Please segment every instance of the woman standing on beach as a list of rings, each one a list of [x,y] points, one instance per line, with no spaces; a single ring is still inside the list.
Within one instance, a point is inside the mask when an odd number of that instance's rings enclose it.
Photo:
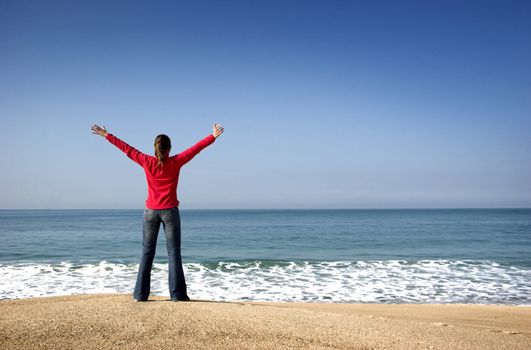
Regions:
[[[223,133],[224,129],[220,124],[214,124],[213,133],[201,140],[193,146],[182,152],[170,157],[171,142],[169,137],[162,134],[157,136],[154,142],[155,156],[150,156],[139,151],[97,125],[92,125],[92,132],[103,137],[125,153],[130,158],[144,169],[146,176],[148,188],[148,195],[145,207],[143,221],[143,247],[136,284],[133,296],[136,301],[147,301],[150,293],[150,279],[159,228],[162,223],[166,236],[169,265],[169,288],[171,301],[189,301],[181,258],[181,238],[180,217],[178,208],[177,191],[178,180],[181,167],[191,160],[202,150],[211,144]]]

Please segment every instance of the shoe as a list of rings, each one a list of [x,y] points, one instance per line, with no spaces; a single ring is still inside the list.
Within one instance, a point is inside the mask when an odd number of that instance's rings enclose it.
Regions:
[[[145,302],[148,300],[134,299],[135,302]]]
[[[173,302],[184,301],[190,301],[190,298],[187,296],[183,297],[177,298],[171,298],[172,303]]]

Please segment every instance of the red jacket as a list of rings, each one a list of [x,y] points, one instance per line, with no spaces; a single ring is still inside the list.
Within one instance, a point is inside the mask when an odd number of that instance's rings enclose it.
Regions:
[[[188,149],[165,160],[162,168],[159,168],[157,158],[143,153],[108,132],[106,139],[126,154],[130,158],[138,164],[143,167],[146,175],[148,190],[148,196],[146,202],[146,208],[158,210],[173,208],[179,205],[177,198],[177,186],[181,167],[192,159],[202,150],[211,144],[215,141],[215,137],[211,134],[200,141]]]

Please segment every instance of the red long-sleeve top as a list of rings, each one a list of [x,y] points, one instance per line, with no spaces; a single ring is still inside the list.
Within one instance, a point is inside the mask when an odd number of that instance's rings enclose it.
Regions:
[[[141,166],[144,170],[146,175],[148,190],[148,194],[146,204],[146,208],[158,210],[171,208],[179,206],[179,202],[177,198],[177,186],[181,167],[191,160],[202,150],[211,144],[215,141],[215,137],[211,134],[184,151],[171,157],[165,161],[162,167],[158,167],[158,159],[154,156],[144,154],[112,134],[108,133],[105,138],[114,145],[125,153],[128,157]]]

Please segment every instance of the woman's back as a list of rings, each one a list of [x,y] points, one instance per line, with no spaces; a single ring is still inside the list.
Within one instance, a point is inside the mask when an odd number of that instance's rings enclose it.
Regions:
[[[177,198],[177,190],[179,175],[181,167],[187,163],[206,147],[213,143],[216,138],[211,134],[199,141],[195,145],[180,153],[166,159],[160,165],[158,157],[148,155],[139,151],[112,134],[108,133],[105,138],[110,142],[120,149],[131,159],[141,166],[145,171],[148,188],[148,195],[146,201],[146,207],[150,209],[166,209],[176,207],[180,204]]]

